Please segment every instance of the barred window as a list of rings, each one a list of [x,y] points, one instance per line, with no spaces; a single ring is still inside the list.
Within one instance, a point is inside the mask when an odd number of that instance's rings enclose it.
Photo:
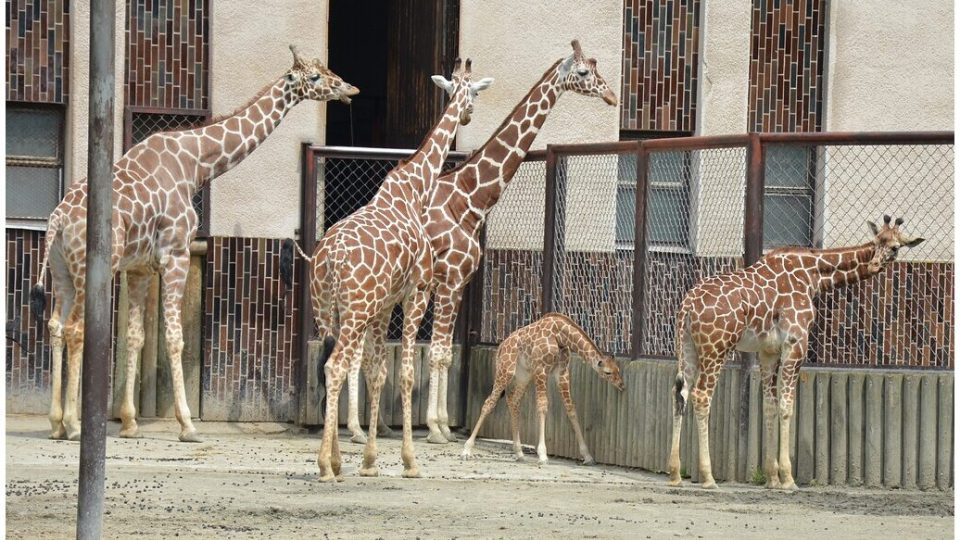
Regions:
[[[7,219],[42,222],[47,219],[62,197],[63,189],[63,143],[64,109],[60,107],[23,106],[15,104],[8,104],[6,115],[6,207]]]
[[[815,175],[813,171],[814,155],[809,147],[769,145],[766,149],[765,183],[763,227],[763,249],[769,249],[785,246],[806,246],[813,247],[813,232],[815,212]]]

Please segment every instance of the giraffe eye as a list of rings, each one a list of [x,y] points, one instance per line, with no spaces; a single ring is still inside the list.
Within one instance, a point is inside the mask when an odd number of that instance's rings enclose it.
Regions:
[[[321,77],[317,74],[316,74],[309,76],[309,80],[312,82],[315,82],[319,80],[320,78]]]
[[[586,77],[588,75],[589,71],[589,70],[585,68],[582,68],[577,70],[578,75],[582,77]]]

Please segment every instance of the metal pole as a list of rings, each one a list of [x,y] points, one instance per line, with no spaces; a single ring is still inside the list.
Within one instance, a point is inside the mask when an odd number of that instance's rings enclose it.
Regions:
[[[643,142],[637,142],[636,157],[635,227],[633,282],[633,319],[631,353],[632,359],[638,359],[642,352],[644,327],[646,318],[645,294],[646,282],[646,254],[647,250],[646,225],[648,182],[649,154]]]
[[[545,203],[544,234],[543,268],[542,283],[542,315],[554,310],[555,262],[557,212],[557,157],[552,145],[548,145],[546,152]]]
[[[78,503],[77,539],[93,539],[102,537],[104,496],[106,417],[112,329],[110,322],[112,299],[111,237],[112,233],[112,174],[114,134],[113,123],[114,102],[115,16],[115,0],[92,0],[90,15],[90,61],[88,155],[87,234],[83,365],[82,370],[82,409]]]
[[[765,161],[764,150],[760,136],[756,133],[751,133],[748,140],[745,199],[744,248],[743,265],[748,266],[756,262],[762,257],[765,172]],[[741,375],[739,392],[740,400],[738,411],[738,454],[741,458],[737,471],[739,481],[747,481],[751,473],[747,468],[746,460],[748,429],[749,424],[750,374],[756,362],[755,353],[741,353]]]
[[[308,393],[311,383],[308,379],[309,368],[308,363],[316,360],[309,357],[309,342],[314,338],[315,326],[309,284],[310,264],[295,257],[299,271],[297,278],[299,289],[294,296],[299,315],[298,355],[300,359],[298,393],[301,420],[311,418],[307,409],[312,400]],[[300,244],[305,253],[312,254],[315,247],[317,226],[317,197],[316,156],[312,148],[312,143],[304,142],[301,146],[301,187]],[[323,366],[318,367],[320,384],[325,384]]]

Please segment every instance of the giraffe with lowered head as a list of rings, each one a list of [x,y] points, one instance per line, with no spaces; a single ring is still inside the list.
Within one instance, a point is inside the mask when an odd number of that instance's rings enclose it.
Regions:
[[[678,366],[674,392],[675,402],[671,452],[668,461],[669,484],[680,485],[680,437],[683,412],[688,401],[692,401],[698,427],[700,476],[704,489],[717,487],[712,473],[708,441],[710,403],[723,364],[732,350],[758,353],[764,420],[763,465],[767,488],[796,489],[789,452],[790,428],[799,369],[807,353],[809,331],[814,318],[814,299],[821,291],[871,278],[896,259],[900,249],[919,245],[924,239],[907,235],[900,228],[904,220],[898,218],[892,226],[890,216],[885,216],[882,227],[867,222],[875,238],[862,245],[832,249],[784,248],[774,250],[749,267],[734,272],[706,278],[689,291],[683,301],[676,320],[676,350]],[[779,425],[779,460],[775,453],[777,434],[774,429],[778,421]]]
[[[190,261],[189,246],[197,231],[198,219],[192,205],[193,195],[215,178],[234,167],[261,144],[277,128],[288,111],[305,100],[349,102],[360,90],[345,82],[316,59],[304,59],[291,44],[294,61],[291,68],[255,96],[249,104],[226,117],[194,129],[156,133],[129,149],[114,165],[111,270],[127,272],[129,296],[126,379],[121,414],[121,437],[136,437],[138,430],[133,394],[138,357],[144,342],[143,311],[152,272],[160,271],[166,344],[173,382],[176,417],[180,425],[179,440],[186,442],[199,441],[185,397],[181,359],[183,340],[180,311]],[[79,439],[80,429],[77,407],[84,324],[87,183],[83,179],[72,186],[50,216],[45,241],[45,253],[38,282],[31,292],[31,307],[36,317],[42,318],[45,303],[44,284],[48,264],[52,275],[54,307],[48,326],[52,350],[52,400],[49,415],[53,438]],[[68,378],[65,405],[61,404],[62,355],[65,342],[68,350]]]
[[[441,176],[430,196],[424,219],[424,226],[434,252],[433,288],[434,316],[430,349],[430,370],[427,423],[430,431],[427,440],[433,444],[457,440],[450,430],[447,409],[447,390],[448,372],[453,360],[452,343],[455,320],[465,287],[480,266],[481,251],[480,234],[485,219],[513,178],[541,127],[562,94],[569,90],[585,96],[600,98],[609,105],[617,105],[617,98],[598,71],[596,59],[585,57],[577,40],[572,40],[573,53],[553,63],[520,101],[486,143],[455,169]]]
[[[379,419],[380,393],[386,378],[385,333],[393,307],[400,302],[404,312],[401,359],[401,397],[403,412],[403,436],[401,454],[404,477],[418,477],[420,473],[415,460],[412,436],[412,393],[414,373],[413,357],[416,333],[426,309],[433,268],[432,250],[422,224],[423,210],[460,125],[469,123],[474,100],[479,92],[493,83],[491,78],[472,83],[471,63],[468,58],[462,68],[458,58],[450,81],[437,74],[432,80],[451,97],[441,117],[413,155],[388,173],[376,195],[370,202],[329,229],[310,258],[297,248],[300,255],[311,262],[310,283],[313,309],[324,344],[320,361],[324,366],[326,390],[324,429],[318,460],[321,481],[340,479],[341,459],[338,441],[338,403],[341,386],[347,378],[354,382],[350,389],[351,410],[356,411],[356,388],[360,369],[364,370],[370,407],[369,428],[359,474],[365,476],[378,476],[376,438]],[[296,244],[289,240],[284,246],[289,251]],[[291,269],[288,263],[283,270],[288,273]]]
[[[570,390],[569,353],[576,353],[602,378],[622,392],[625,386],[617,363],[613,357],[603,354],[582,328],[568,317],[558,313],[548,313],[538,320],[511,333],[498,347],[495,367],[496,373],[493,389],[483,405],[475,426],[461,453],[463,459],[471,458],[476,437],[485,418],[492,411],[503,392],[509,387],[508,404],[510,411],[515,457],[520,461],[523,457],[519,426],[520,402],[531,379],[535,380],[536,397],[539,422],[538,460],[542,466],[548,461],[545,442],[545,420],[548,407],[547,378],[551,373],[555,374],[568,418],[572,425],[585,466],[595,463],[584,439]]]

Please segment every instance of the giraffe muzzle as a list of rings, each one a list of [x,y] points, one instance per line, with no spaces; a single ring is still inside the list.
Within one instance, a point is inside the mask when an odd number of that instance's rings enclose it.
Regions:
[[[360,93],[360,89],[356,87],[351,85],[342,92],[339,100],[346,104],[350,104],[352,101],[351,97],[356,95]]]
[[[608,88],[603,92],[602,97],[603,101],[609,105],[613,105],[614,106],[618,104],[618,100],[617,97],[612,90]]]

